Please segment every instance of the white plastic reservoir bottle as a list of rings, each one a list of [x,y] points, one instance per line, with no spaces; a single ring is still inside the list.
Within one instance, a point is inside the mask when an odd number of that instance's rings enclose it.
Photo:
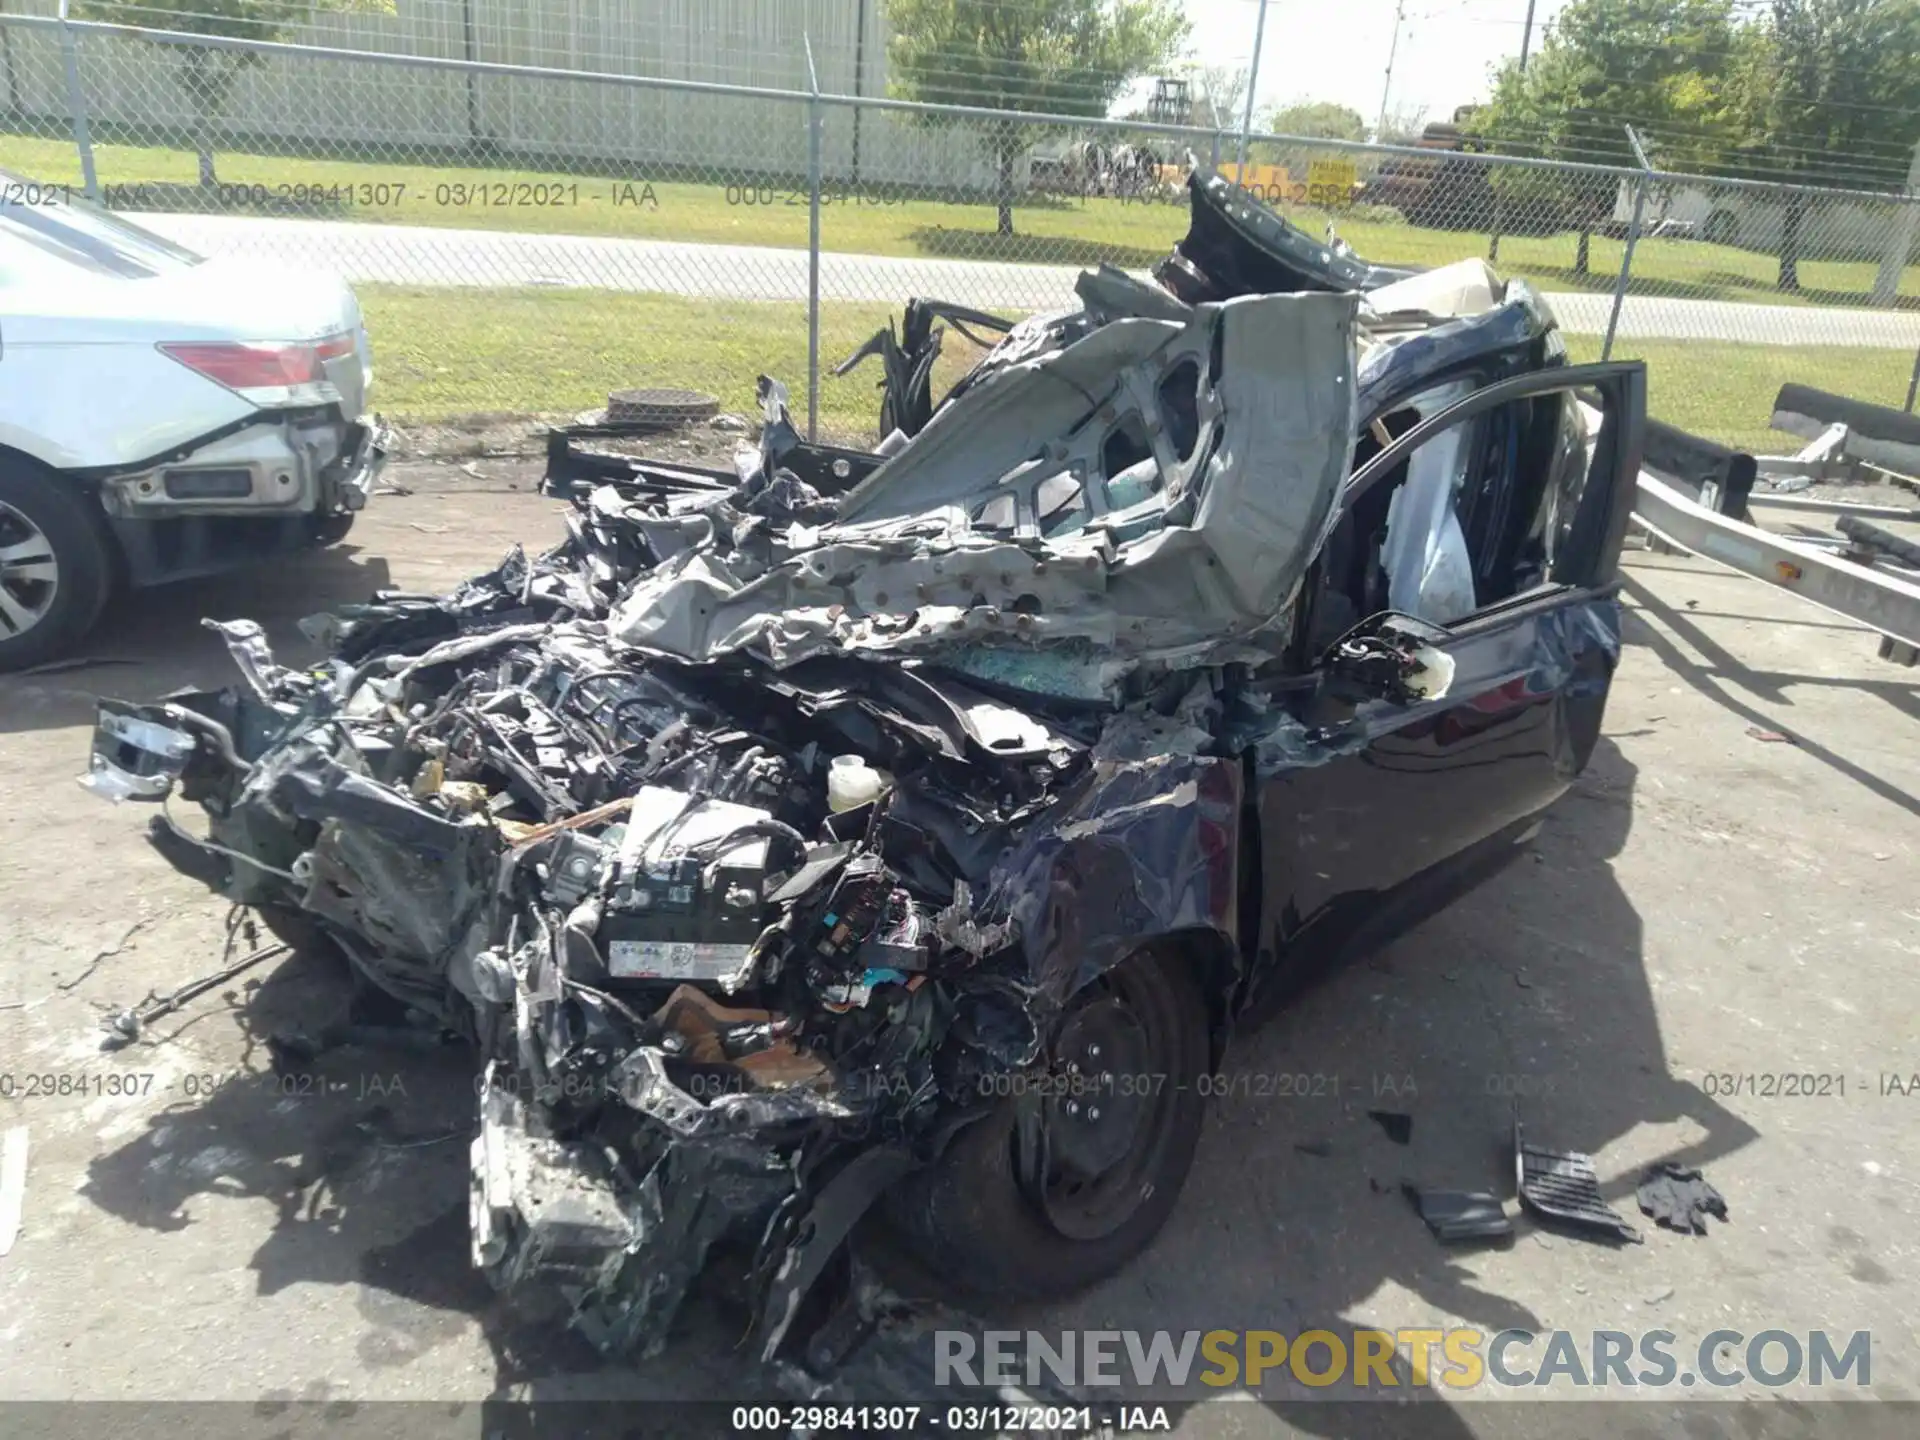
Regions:
[[[870,766],[859,755],[840,755],[832,760],[828,776],[828,795],[830,807],[836,813],[848,811],[867,804],[878,798],[888,785],[884,773]]]

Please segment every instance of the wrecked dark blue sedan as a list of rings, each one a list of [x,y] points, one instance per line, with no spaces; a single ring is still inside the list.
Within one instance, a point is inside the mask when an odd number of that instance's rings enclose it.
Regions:
[[[343,953],[402,1018],[470,1041],[484,1073],[473,1153],[473,1258],[499,1286],[557,1283],[584,1331],[609,1351],[656,1345],[698,1274],[722,1258],[745,1269],[769,1357],[824,1313],[814,1285],[850,1228],[876,1205],[959,1284],[1002,1296],[1052,1296],[1109,1275],[1147,1245],[1176,1203],[1199,1137],[1204,1084],[1235,1036],[1332,964],[1387,941],[1511,861],[1591,755],[1620,647],[1616,568],[1633,500],[1645,406],[1641,364],[1570,366],[1546,304],[1475,262],[1410,277],[1382,271],[1296,231],[1217,177],[1193,177],[1193,229],[1151,281],[1104,268],[1081,277],[1077,308],[1013,322],[920,301],[862,352],[883,360],[882,442],[871,452],[804,443],[767,378],[761,443],[728,472],[626,458],[577,430],[552,435],[547,491],[571,501],[569,540],[536,560],[519,553],[444,598],[385,596],[325,619],[330,659],[298,673],[277,665],[254,626],[223,626],[245,683],[150,704],[103,704],[86,784],[116,799],[197,801],[205,833],[156,813],[153,843],[220,893]],[[1000,331],[986,356],[937,404],[929,383],[945,325]]]

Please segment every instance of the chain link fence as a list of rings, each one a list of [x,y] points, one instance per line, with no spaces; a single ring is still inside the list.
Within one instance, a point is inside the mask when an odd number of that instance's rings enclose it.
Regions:
[[[1544,162],[1439,149],[1249,136],[1243,172],[1236,133],[1113,121],[1061,121],[860,96],[859,41],[798,6],[793,35],[765,37],[746,84],[722,78],[726,36],[615,37],[567,56],[574,69],[466,55],[553,58],[499,0],[408,7],[405,17],[327,16],[287,44],[59,21],[49,0],[12,0],[39,13],[0,14],[0,167],[39,184],[89,188],[106,204],[201,252],[327,267],[356,282],[373,332],[385,409],[426,419],[470,410],[571,414],[628,385],[694,386],[746,411],[757,373],[780,375],[829,437],[872,438],[878,368],[831,374],[915,295],[1012,316],[1070,305],[1079,269],[1102,262],[1144,271],[1186,233],[1188,156],[1218,167],[1293,222],[1384,266],[1428,268],[1477,258],[1547,294],[1577,359],[1636,354],[1649,360],[1656,413],[1694,430],[1763,449],[1774,391],[1796,379],[1894,406],[1906,400],[1920,338],[1920,214],[1911,198]],[[939,374],[958,373],[977,351],[951,333]]]

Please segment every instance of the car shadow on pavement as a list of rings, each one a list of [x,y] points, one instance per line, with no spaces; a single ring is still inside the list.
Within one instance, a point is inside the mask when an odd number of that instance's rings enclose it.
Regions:
[[[856,1244],[901,1297],[964,1305],[967,1329],[1241,1331],[1471,1326],[1485,1333],[1555,1324],[1554,1257],[1516,1266],[1436,1243],[1400,1191],[1400,1182],[1493,1192],[1515,1213],[1511,1140],[1516,1111],[1534,1142],[1596,1155],[1642,1127],[1657,1127],[1661,1155],[1708,1166],[1756,1139],[1755,1130],[1670,1073],[1643,958],[1641,921],[1611,868],[1631,826],[1635,768],[1604,738],[1584,774],[1549,816],[1534,853],[1379,955],[1328,977],[1267,1026],[1236,1041],[1215,1080],[1197,1165],[1171,1221],[1153,1245],[1119,1276],[1062,1305],[1017,1308],[944,1295],[873,1221]],[[229,1005],[249,1065],[154,1118],[147,1131],[94,1161],[81,1194],[118,1217],[155,1230],[185,1229],[197,1194],[266,1197],[279,1208],[271,1233],[248,1260],[263,1294],[304,1282],[355,1286],[366,1327],[357,1349],[370,1371],[401,1368],[478,1326],[494,1355],[496,1391],[559,1399],[619,1395],[739,1400],[754,1389],[736,1315],[696,1300],[660,1356],[609,1365],[564,1326],[561,1308],[495,1295],[469,1262],[466,1204],[474,1065],[464,1052],[339,1048],[296,1073],[259,1073],[268,1034],[344,1012],[349,988],[337,961],[303,952]],[[1125,1385],[1106,1399],[1164,1405],[1175,1415],[1235,1390],[1255,1396],[1300,1434],[1478,1435],[1481,1406],[1453,1404],[1440,1377],[1421,1385],[1403,1352],[1390,1390],[1308,1386],[1284,1369],[1220,1390],[1199,1382],[1203,1360],[1184,1385]],[[968,1399],[933,1386],[931,1327],[907,1325],[884,1338],[925,1405]],[[1601,1167],[1607,1199],[1634,1219],[1633,1172]],[[1591,1247],[1595,1241],[1542,1232],[1522,1217],[1516,1246]],[[1370,1110],[1411,1116],[1410,1143],[1393,1142]],[[1354,1401],[1380,1416],[1357,1426]]]
[[[470,1051],[460,1046],[347,1043],[303,1059],[276,1050],[269,1037],[315,1035],[356,1015],[357,994],[343,961],[326,950],[298,950],[263,978],[191,1007],[186,1015],[155,1024],[127,1054],[138,1064],[144,1047],[165,1055],[174,1035],[192,1026],[200,1053],[219,1053],[223,1060],[173,1080],[169,1093],[180,1098],[152,1117],[143,1133],[91,1162],[80,1194],[121,1220],[161,1232],[183,1232],[196,1223],[194,1200],[200,1196],[265,1199],[278,1210],[270,1232],[251,1257],[230,1257],[254,1271],[256,1293],[267,1296],[301,1284],[356,1285],[365,1326],[355,1348],[367,1372],[391,1371],[480,1326],[499,1360],[499,1383],[594,1365],[593,1353],[555,1317],[506,1304],[471,1265],[467,1239],[468,1150],[473,1124],[476,1071]],[[238,1034],[217,1035],[222,1020]]]
[[[117,595],[73,655],[27,672],[0,676],[0,734],[78,725],[91,727],[95,700],[102,695],[146,701],[180,688],[221,688],[239,679],[220,636],[202,626],[202,619],[256,619],[265,629],[279,661],[296,666],[316,660],[324,652],[297,629],[300,619],[350,603],[363,602],[392,585],[387,560],[350,544],[292,554],[267,564]]]
[[[1907,717],[1920,719],[1920,683],[1910,680],[1872,680],[1756,671],[1713,639],[1684,611],[1671,607],[1643,583],[1629,576],[1623,582],[1624,593],[1634,602],[1625,617],[1625,641],[1648,648],[1671,673],[1717,705],[1758,729],[1790,738],[1800,750],[1884,800],[1914,815],[1920,815],[1920,798],[1799,730],[1785,729],[1780,721],[1740,695],[1774,705],[1790,704],[1787,688],[1837,686],[1873,695]],[[1635,609],[1647,611],[1702,658],[1696,660]],[[1864,648],[1868,638],[1855,627],[1849,627]]]

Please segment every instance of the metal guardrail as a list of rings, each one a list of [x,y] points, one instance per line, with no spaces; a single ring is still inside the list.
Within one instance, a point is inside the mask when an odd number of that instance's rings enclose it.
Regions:
[[[1863,523],[1875,518],[1920,523],[1920,508],[1864,504],[1827,498],[1769,494],[1751,488],[1766,479],[1851,477],[1856,466],[1845,455],[1845,433],[1826,435],[1794,456],[1753,456],[1719,447],[1663,425],[1650,427],[1633,519],[1662,545],[1696,554],[1880,633],[1880,656],[1911,666],[1920,661],[1920,572],[1908,567],[1915,546],[1904,538]],[[1753,509],[1778,511],[1789,517],[1838,516],[1840,535],[1783,535],[1758,524]]]

